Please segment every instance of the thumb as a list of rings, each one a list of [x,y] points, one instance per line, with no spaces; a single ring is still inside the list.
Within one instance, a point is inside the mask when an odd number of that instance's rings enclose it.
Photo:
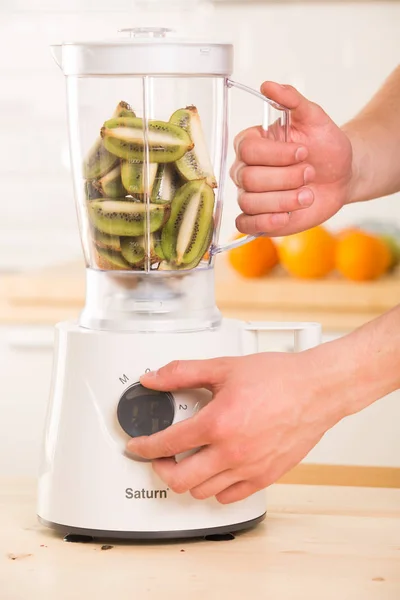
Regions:
[[[281,85],[274,82],[266,81],[261,87],[261,91],[266,97],[291,110],[292,112],[292,119],[298,122],[304,122],[310,125],[316,124],[321,125],[329,118],[320,106],[310,101],[301,94],[297,89],[290,85]]]
[[[219,358],[217,359],[190,361],[174,361],[162,367],[158,370],[143,375],[140,379],[140,383],[146,388],[163,391],[196,388],[203,388],[213,391],[218,388],[224,383],[228,374],[232,367],[233,358]]]

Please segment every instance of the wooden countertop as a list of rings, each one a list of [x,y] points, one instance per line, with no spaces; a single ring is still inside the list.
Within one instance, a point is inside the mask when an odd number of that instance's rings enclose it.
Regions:
[[[217,600],[224,598],[231,600],[398,600],[400,596],[400,490],[273,485],[269,490],[269,513],[266,521],[254,530],[238,535],[233,541],[215,542],[198,540],[163,543],[108,543],[113,547],[102,550],[102,543],[70,544],[63,542],[62,538],[39,525],[36,520],[34,487],[33,483],[0,481],[0,600],[112,600],[116,599]]]
[[[335,277],[314,281],[297,280],[279,273],[260,279],[244,279],[235,274],[226,264],[224,257],[219,257],[216,270],[216,295],[217,303],[224,316],[249,320],[319,321],[325,329],[333,331],[345,331],[353,329],[389,310],[400,302],[400,273],[385,277],[376,282],[352,283]],[[58,321],[77,317],[84,303],[85,289],[84,263],[80,261],[43,270],[0,277],[0,323],[53,324]]]

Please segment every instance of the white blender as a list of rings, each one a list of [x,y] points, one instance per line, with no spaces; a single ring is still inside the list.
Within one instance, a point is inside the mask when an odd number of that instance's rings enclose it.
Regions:
[[[320,325],[309,323],[247,323],[222,318],[214,298],[214,262],[216,254],[253,238],[243,238],[225,247],[218,246],[226,168],[229,88],[236,87],[260,97],[264,106],[264,130],[271,125],[287,140],[290,112],[251,89],[229,80],[234,66],[232,45],[175,39],[164,29],[131,29],[126,37],[111,41],[68,43],[53,47],[54,58],[66,76],[70,143],[75,196],[86,266],[86,303],[78,322],[59,323],[56,327],[55,355],[38,490],[38,517],[42,523],[62,533],[105,538],[158,539],[202,536],[248,529],[265,519],[267,494],[263,491],[233,505],[221,505],[214,499],[201,501],[171,492],[155,474],[150,464],[126,453],[126,444],[132,436],[149,435],[190,417],[211,399],[206,390],[159,393],[144,388],[137,382],[146,369],[154,370],[176,359],[201,359],[257,353],[259,331],[294,330],[296,351],[309,348],[320,343]]]

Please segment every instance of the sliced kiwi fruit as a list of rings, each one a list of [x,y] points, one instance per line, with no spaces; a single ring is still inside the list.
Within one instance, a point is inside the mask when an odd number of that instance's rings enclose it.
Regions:
[[[116,166],[118,162],[117,157],[109,152],[104,146],[102,139],[99,137],[89,151],[83,163],[83,175],[85,179],[90,180],[98,179],[103,176]],[[121,101],[117,106],[113,114],[113,118],[124,118],[129,117],[134,118],[135,114],[126,102]]]
[[[122,182],[125,189],[129,194],[141,195],[147,191],[146,172],[146,163],[135,161],[123,161],[122,163],[121,172]],[[148,168],[148,184],[149,188],[148,193],[152,192],[157,173],[158,167],[158,163],[149,163]]]
[[[87,200],[91,200],[101,198],[102,196],[99,190],[94,186],[92,181],[85,181],[84,186],[84,191],[86,199]]]
[[[93,186],[100,192],[101,196],[111,198],[118,198],[124,196],[126,192],[122,183],[121,178],[121,165],[118,163],[112,170],[98,180],[93,182]]]
[[[99,268],[103,270],[131,270],[131,267],[123,257],[120,252],[116,252],[111,250],[107,250],[103,248],[96,248],[96,262]]]
[[[203,244],[198,256],[189,263],[185,263],[177,264],[173,262],[169,262],[164,259],[158,266],[158,270],[167,271],[172,271],[191,270],[197,267],[204,257],[211,244],[214,228],[212,223],[209,229],[208,235],[206,237]]]
[[[213,188],[217,187],[217,183],[212,164],[206,143],[202,125],[197,108],[194,106],[189,106],[175,112],[170,119],[170,123],[174,124],[188,132],[191,139],[194,144],[194,148],[184,154],[184,156],[176,161],[176,165],[178,170],[185,179],[189,181],[193,180],[206,179],[207,184]]]
[[[139,237],[125,237],[121,238],[121,251],[122,255],[127,262],[133,265],[138,264],[143,262],[145,257],[145,250],[144,246],[145,242],[145,236],[141,236]]]
[[[98,230],[93,227],[92,230],[92,238],[95,244],[99,248],[104,248],[102,249],[112,250],[116,252],[121,252],[121,246],[120,237],[118,236],[106,234]]]
[[[83,173],[85,178],[89,180],[96,179],[104,175],[116,166],[118,162],[118,158],[107,150],[101,140],[97,140],[89,152],[83,166]]]
[[[109,235],[124,236],[139,236],[144,235],[148,217],[150,224],[150,232],[154,232],[162,227],[168,215],[167,205],[146,204],[124,199],[104,199],[98,200],[90,201],[88,205],[88,212],[90,220],[93,226],[100,231]],[[147,209],[149,213],[147,216]]]
[[[177,171],[174,164],[163,164],[159,165],[152,192],[151,199],[152,203],[169,203],[172,201],[178,190],[184,183]]]
[[[165,256],[162,249],[161,238],[161,231],[159,230],[153,234],[154,238],[154,252],[156,256],[159,260],[164,260]]]
[[[151,264],[157,263],[161,260],[156,251],[156,245],[157,241],[156,239],[157,233],[155,233],[150,235],[150,247],[148,251],[146,247],[147,240],[146,236],[134,237],[125,237],[121,238],[121,248],[122,254],[126,261],[135,266],[143,266],[147,253]]]
[[[162,232],[162,249],[166,259],[179,265],[183,263],[188,264],[197,258],[209,234],[209,230],[212,223],[215,198],[213,189],[203,180],[189,182],[180,188],[173,200],[171,206],[171,214]]]
[[[185,130],[173,124],[160,121],[147,121],[147,132],[144,131],[144,122],[141,118],[120,117],[107,120],[101,130],[101,134],[105,148],[111,153],[126,160],[135,160],[144,162],[148,160],[152,163],[169,163],[177,161],[189,150],[193,149],[193,143]],[[148,145],[148,154],[144,149]]]

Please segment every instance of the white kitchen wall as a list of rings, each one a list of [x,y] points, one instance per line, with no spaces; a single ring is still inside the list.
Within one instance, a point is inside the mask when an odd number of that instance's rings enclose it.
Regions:
[[[366,102],[400,60],[400,3],[393,2],[259,3],[212,4],[198,0],[186,0],[183,9],[179,0],[155,0],[152,11],[144,10],[145,0],[0,0],[0,111],[2,118],[0,153],[0,172],[3,212],[0,222],[0,269],[17,268],[81,257],[69,172],[63,77],[50,56],[49,45],[65,40],[114,36],[120,27],[148,25],[168,25],[185,34],[195,33],[232,40],[236,49],[235,79],[257,88],[265,78],[294,84],[308,97],[321,104],[338,123],[346,121]],[[362,205],[349,207],[332,221],[337,226],[367,217],[383,218],[400,223],[400,195]],[[237,93],[232,102],[232,133],[260,121],[262,115],[251,108],[247,96]],[[234,186],[228,184],[222,235],[231,236],[237,211]],[[231,149],[228,161],[234,160]]]

